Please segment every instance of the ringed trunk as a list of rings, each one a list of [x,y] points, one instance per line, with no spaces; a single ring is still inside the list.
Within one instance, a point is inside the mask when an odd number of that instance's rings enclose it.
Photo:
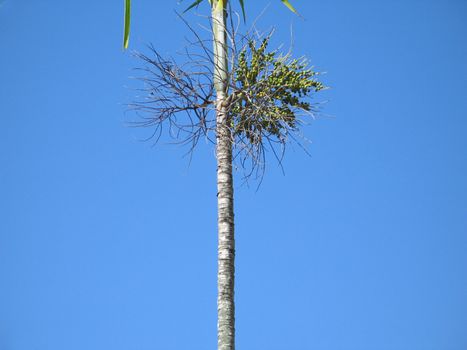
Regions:
[[[227,109],[228,77],[227,43],[226,24],[226,10],[227,0],[212,0],[213,37],[214,43],[214,83],[216,91],[216,140],[217,176],[218,218],[218,296],[217,300],[218,316],[217,330],[218,336],[218,350],[235,350],[235,320],[234,297],[234,272],[235,250],[234,227],[233,192],[232,159],[232,137],[229,125],[229,117]]]

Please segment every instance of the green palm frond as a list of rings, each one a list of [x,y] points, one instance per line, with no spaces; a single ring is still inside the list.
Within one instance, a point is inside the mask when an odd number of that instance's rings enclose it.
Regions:
[[[204,0],[197,0],[193,2],[188,8],[184,10],[184,13],[195,7],[196,7]]]
[[[298,15],[298,13],[294,7],[292,6],[288,0],[281,0],[284,5],[290,10],[296,14]]]
[[[130,33],[131,11],[131,0],[125,0],[124,26],[124,32],[123,45],[124,49],[128,49],[129,37]],[[280,0],[289,10],[298,15],[299,15],[295,8],[291,4],[288,0]],[[204,0],[195,0],[184,12],[184,13],[199,5]],[[238,0],[241,8],[244,20],[246,20],[246,14],[244,0]],[[208,0],[209,3],[212,4],[212,0]],[[224,1],[227,2],[227,0]]]
[[[239,0],[240,5],[241,7],[244,20],[246,21],[246,17],[244,4],[244,0]]]
[[[125,0],[125,4],[124,23],[124,37],[123,42],[124,50],[128,48],[130,29],[131,9],[131,0]]]

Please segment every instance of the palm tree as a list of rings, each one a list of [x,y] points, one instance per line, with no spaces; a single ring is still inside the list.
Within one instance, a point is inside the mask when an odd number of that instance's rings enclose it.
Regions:
[[[234,226],[234,204],[232,162],[232,131],[229,125],[228,100],[228,47],[226,23],[228,0],[208,0],[211,6],[211,13],[213,33],[213,51],[214,73],[213,80],[216,93],[216,145],[217,167],[218,227],[218,296],[217,300],[218,310],[218,350],[235,350],[235,314],[234,291],[235,251]],[[130,20],[131,0],[125,0],[124,48],[128,47],[130,27]],[[281,0],[292,12],[297,13],[288,0]],[[188,10],[200,4],[204,0],[196,0],[186,9]],[[244,17],[245,16],[244,0],[238,0]]]

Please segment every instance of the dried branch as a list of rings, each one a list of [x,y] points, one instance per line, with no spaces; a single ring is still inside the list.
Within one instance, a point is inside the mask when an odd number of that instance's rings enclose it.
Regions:
[[[137,52],[135,56],[143,61],[145,67],[136,69],[142,73],[137,79],[143,83],[143,87],[138,90],[143,96],[128,106],[138,114],[139,119],[133,122],[133,126],[156,128],[153,134],[158,142],[164,126],[168,127],[169,134],[177,143],[186,144],[191,144],[191,150],[195,147],[201,136],[208,136],[208,132],[214,129],[214,119],[210,119],[210,111],[214,108],[213,99],[214,92],[212,82],[212,75],[206,62],[195,57],[186,50],[186,56],[190,59],[182,66],[178,65],[173,59],[164,59],[153,46],[149,46],[150,56]]]

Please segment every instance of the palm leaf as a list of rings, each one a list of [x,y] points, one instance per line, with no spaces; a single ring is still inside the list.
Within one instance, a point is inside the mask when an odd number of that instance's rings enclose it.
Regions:
[[[123,42],[124,50],[128,48],[130,29],[131,7],[131,0],[125,0],[125,5],[124,24],[124,37]]]
[[[195,7],[199,5],[203,0],[197,0],[193,2],[188,8],[184,10],[184,13]]]
[[[131,11],[131,0],[125,0],[124,28],[124,34],[123,43],[124,49],[128,49],[129,37],[130,33]],[[281,0],[284,5],[290,10],[296,14],[299,15],[299,14],[296,10],[291,4],[288,0]],[[184,10],[184,13],[195,7],[199,5],[203,0],[195,0],[188,8]],[[240,5],[241,7],[244,20],[246,21],[246,13],[245,9],[244,0],[239,0]],[[211,5],[213,0],[208,0]],[[219,1],[222,3],[225,1]]]
[[[244,4],[244,0],[239,0],[239,1],[241,7],[244,20],[245,22],[246,20],[246,16]]]
[[[281,0],[283,4],[293,12],[298,15],[299,15],[295,8],[292,6],[288,0]]]

